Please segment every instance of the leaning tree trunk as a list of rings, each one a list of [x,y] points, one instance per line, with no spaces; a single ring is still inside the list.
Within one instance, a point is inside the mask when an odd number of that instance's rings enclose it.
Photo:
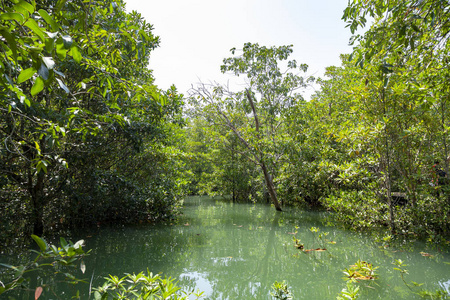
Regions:
[[[266,184],[268,190],[272,201],[277,211],[282,211],[282,210],[278,201],[277,195],[273,182],[272,178],[268,172],[267,168],[264,162],[262,162],[261,165],[261,167],[263,171]]]
[[[273,182],[272,178],[269,173],[266,165],[263,158],[259,158],[259,163],[264,174],[264,176],[266,184],[268,190],[272,201],[277,211],[282,211],[282,210],[278,201],[278,200],[275,188]],[[259,120],[254,104],[253,99],[251,95],[249,90],[247,88],[246,93],[246,95],[252,109],[253,115],[255,122],[256,131],[258,135],[258,139],[259,137],[260,131],[260,127]]]

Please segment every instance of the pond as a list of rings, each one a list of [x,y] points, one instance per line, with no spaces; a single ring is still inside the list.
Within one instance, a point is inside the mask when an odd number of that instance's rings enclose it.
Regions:
[[[295,299],[335,299],[346,285],[343,271],[361,259],[376,267],[377,279],[359,282],[361,294],[360,299],[423,299],[406,286],[394,264],[395,260],[401,259],[408,265],[405,280],[409,283],[413,281],[424,284],[413,291],[441,289],[450,292],[450,256],[447,249],[431,248],[420,242],[397,242],[395,247],[384,242],[376,242],[372,234],[347,231],[328,224],[328,213],[287,209],[281,213],[267,205],[257,204],[237,204],[225,199],[202,197],[190,197],[185,202],[182,215],[176,223],[163,225],[145,225],[129,227],[101,227],[94,233],[78,237],[86,240],[86,249],[92,249],[91,253],[85,260],[87,277],[93,278],[93,286],[101,285],[102,277],[112,274],[136,273],[147,270],[176,278],[180,286],[188,290],[197,289],[205,292],[205,299],[272,299],[270,295],[271,287],[275,281],[286,281]],[[294,237],[300,240],[305,250],[321,248],[326,251],[301,251],[294,246]],[[71,292],[66,290],[66,297]],[[62,286],[59,291],[63,293]]]

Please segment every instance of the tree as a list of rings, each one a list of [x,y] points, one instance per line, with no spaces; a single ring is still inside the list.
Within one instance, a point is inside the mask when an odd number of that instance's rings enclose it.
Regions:
[[[105,175],[98,181],[88,181],[95,174],[112,174],[110,182],[124,182],[135,191],[137,181],[130,176],[120,176],[125,164],[131,169],[130,161],[152,142],[165,140],[165,132],[170,129],[165,124],[172,122],[176,123],[182,101],[174,88],[164,93],[154,85],[151,71],[147,69],[150,53],[160,42],[151,32],[152,28],[137,12],[126,13],[124,1],[31,1],[15,0],[2,2],[0,6],[0,34],[3,38],[0,42],[0,115],[0,137],[2,142],[0,148],[0,178],[2,206],[26,207],[24,215],[30,215],[34,233],[39,235],[43,232],[45,215],[51,215],[49,206],[71,208],[67,203],[79,201],[79,196],[86,187],[111,186],[105,183]],[[61,222],[71,214],[62,214]]]
[[[298,69],[303,72],[307,72],[307,66],[303,64],[299,65],[295,60],[287,62],[287,71],[282,74],[279,63],[286,60],[292,52],[292,46],[266,47],[256,44],[246,43],[242,50],[242,55],[224,59],[224,63],[221,67],[222,72],[232,72],[235,76],[244,75],[248,78],[248,86],[244,91],[232,92],[224,86],[216,85],[200,85],[193,93],[191,99],[196,108],[196,113],[206,119],[209,124],[214,127],[218,138],[229,151],[233,151],[242,155],[259,167],[262,172],[267,190],[277,211],[282,209],[278,199],[275,185],[278,165],[283,156],[284,147],[283,138],[284,114],[298,101],[303,101],[301,95],[295,92],[300,88],[305,87],[308,82],[304,78],[288,71]],[[239,141],[241,148],[233,147],[233,136]],[[230,50],[234,56],[236,52],[234,48]]]

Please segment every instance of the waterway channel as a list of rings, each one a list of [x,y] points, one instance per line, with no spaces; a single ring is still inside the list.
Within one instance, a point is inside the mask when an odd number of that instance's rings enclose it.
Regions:
[[[294,299],[335,299],[346,285],[343,271],[360,260],[370,263],[376,268],[377,279],[360,281],[360,299],[423,299],[406,286],[394,264],[395,260],[403,260],[407,265],[408,274],[404,277],[407,282],[424,283],[421,287],[412,289],[417,292],[424,289],[429,291],[442,290],[450,292],[450,255],[448,249],[428,246],[421,241],[388,243],[377,239],[369,232],[354,232],[329,224],[329,213],[288,209],[281,213],[267,205],[257,204],[238,204],[226,199],[203,197],[190,197],[185,202],[181,217],[171,224],[124,227],[100,227],[97,231],[78,237],[86,240],[86,249],[92,249],[90,254],[85,260],[87,277],[93,278],[93,286],[99,286],[108,274],[136,273],[147,270],[176,278],[182,288],[188,290],[197,289],[205,292],[205,299],[270,299],[271,286],[276,281],[286,281]],[[321,248],[327,250],[303,252],[294,247],[294,237],[300,240],[305,250]]]

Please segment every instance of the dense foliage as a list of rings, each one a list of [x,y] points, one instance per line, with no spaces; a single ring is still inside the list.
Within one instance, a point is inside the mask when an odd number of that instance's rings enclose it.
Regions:
[[[152,27],[136,12],[126,13],[124,1],[39,1],[9,0],[0,4],[0,139],[0,199],[2,239],[7,240],[24,233],[41,233],[102,223],[146,222],[171,217],[185,192],[230,195],[237,201],[270,201],[278,211],[285,205],[322,207],[337,212],[336,216],[354,228],[386,226],[399,233],[416,233],[445,238],[449,231],[448,181],[450,149],[448,137],[449,120],[449,3],[443,0],[415,1],[351,1],[342,15],[352,33],[363,26],[366,33],[353,36],[354,52],[350,55],[342,55],[342,66],[328,67],[324,77],[317,80],[320,88],[310,101],[305,101],[300,93],[314,78],[306,76],[307,66],[288,59],[293,51],[292,46],[267,47],[246,42],[242,49],[231,49],[232,57],[224,59],[221,71],[244,77],[247,85],[243,90],[233,91],[226,86],[201,84],[189,94],[190,107],[182,112],[184,98],[173,87],[167,91],[158,90],[148,66],[151,51],[159,45],[159,38],[152,34]],[[369,19],[374,22],[370,27],[365,27]]]
[[[182,189],[175,159],[178,155],[171,134],[182,121],[180,116],[182,97],[173,88],[165,92],[156,88],[151,72],[147,67],[151,50],[158,46],[159,38],[151,34],[152,27],[136,12],[126,13],[123,1],[28,1],[10,0],[0,4],[1,49],[0,64],[0,133],[1,137],[0,156],[0,210],[2,214],[0,221],[0,232],[32,232],[39,234],[65,228],[107,222],[125,222],[148,221],[170,217],[178,204]]]
[[[325,77],[317,80],[320,90],[306,103],[299,93],[290,94],[292,88],[303,87],[305,79],[279,72],[277,64],[287,58],[291,51],[282,56],[274,49],[246,43],[241,55],[225,59],[221,70],[247,75],[250,88],[246,91],[256,90],[261,96],[250,99],[245,92],[232,93],[219,86],[208,89],[203,86],[192,95],[194,103],[204,102],[200,112],[195,115],[187,131],[197,142],[208,141],[208,147],[200,149],[190,148],[193,153],[200,153],[210,161],[207,168],[199,168],[194,164],[200,186],[209,186],[201,191],[227,194],[232,191],[254,201],[260,201],[265,192],[271,189],[261,184],[261,174],[254,167],[266,163],[269,167],[276,195],[286,204],[317,206],[335,211],[338,218],[354,228],[386,226],[398,233],[414,233],[439,239],[448,236],[450,223],[448,176],[450,155],[448,137],[449,119],[449,51],[450,9],[448,1],[355,1],[350,2],[343,16],[353,34],[371,18],[374,23],[361,35],[355,35],[350,41],[355,45],[353,55],[342,55],[342,65],[327,68]],[[257,192],[249,193],[250,187]]]

